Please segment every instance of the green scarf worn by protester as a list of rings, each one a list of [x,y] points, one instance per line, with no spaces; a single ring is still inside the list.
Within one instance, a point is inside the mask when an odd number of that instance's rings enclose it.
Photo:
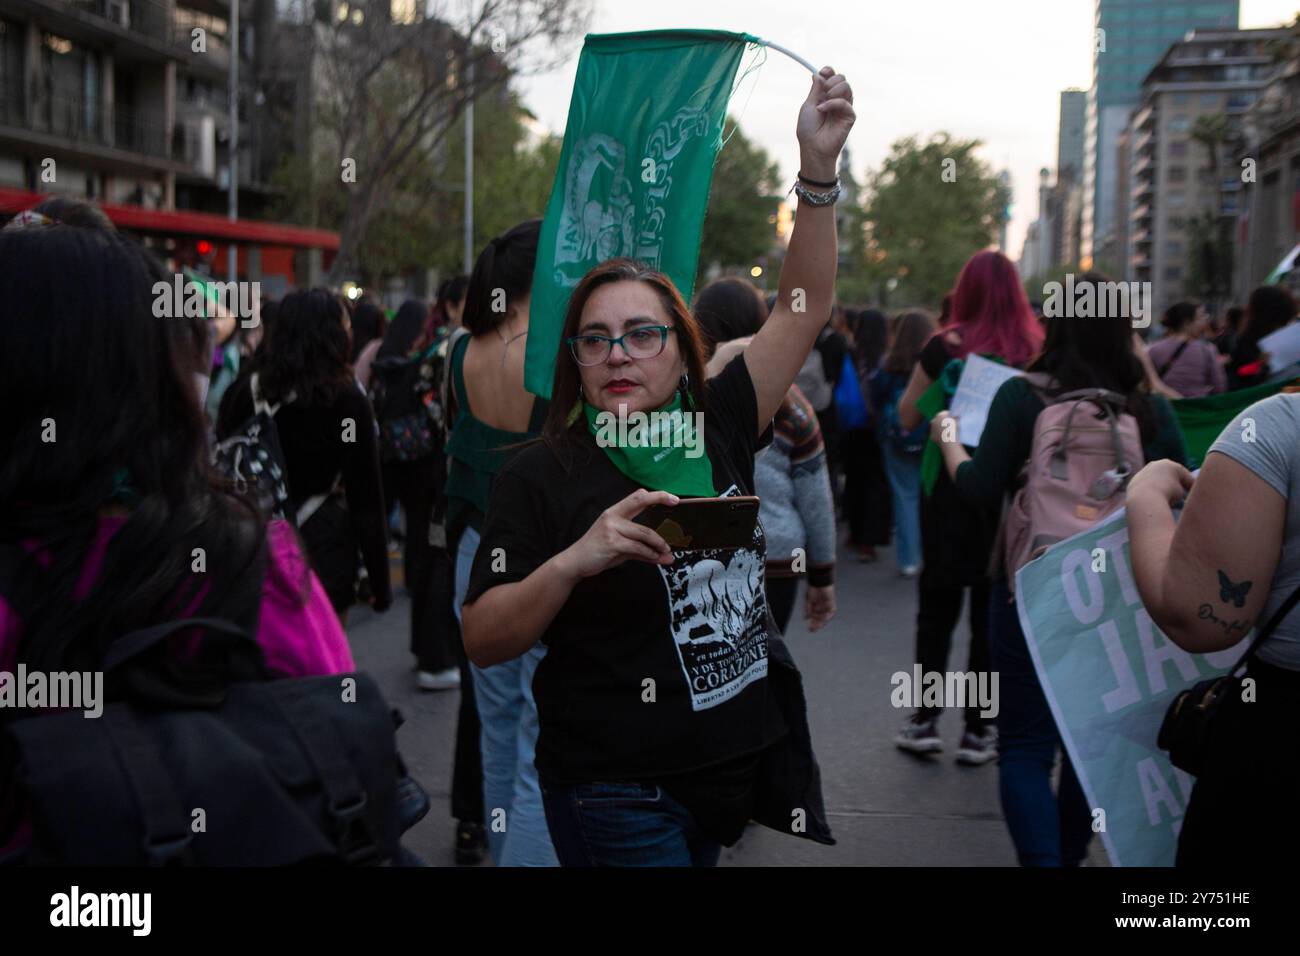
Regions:
[[[613,412],[602,412],[583,401],[583,407],[590,432],[614,465],[624,474],[640,486],[650,490],[666,491],[681,496],[716,497],[711,461],[708,456],[701,427],[697,426],[694,414],[683,411],[681,393],[675,391],[672,400],[654,412],[646,413],[644,422],[627,423],[626,435],[619,435],[620,416]],[[693,457],[687,454],[688,450],[699,452]]]

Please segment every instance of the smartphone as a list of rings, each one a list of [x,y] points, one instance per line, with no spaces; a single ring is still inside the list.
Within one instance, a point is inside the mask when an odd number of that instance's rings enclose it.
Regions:
[[[652,505],[632,520],[656,531],[674,551],[752,548],[754,532],[758,521],[760,499],[755,496],[734,496],[730,497],[683,498],[676,506]]]

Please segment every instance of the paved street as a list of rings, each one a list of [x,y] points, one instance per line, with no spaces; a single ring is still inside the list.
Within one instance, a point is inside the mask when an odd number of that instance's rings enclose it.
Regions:
[[[806,632],[797,609],[788,642],[804,676],[814,742],[821,765],[827,809],[838,845],[829,848],[753,825],[737,845],[723,852],[722,865],[951,865],[958,866],[1015,865],[1014,852],[1000,814],[996,764],[969,769],[952,760],[962,725],[956,713],[940,722],[947,752],[937,757],[917,758],[896,749],[890,739],[906,714],[890,706],[890,674],[912,667],[915,582],[898,577],[888,551],[877,564],[863,565],[842,549],[837,590],[838,612],[834,623],[816,635]],[[381,618],[360,609],[354,611],[348,631],[359,667],[375,674],[392,705],[400,707],[408,721],[399,732],[399,746],[413,773],[428,789],[435,803],[430,813],[406,838],[411,848],[435,865],[451,865],[454,827],[448,804],[458,693],[423,693],[415,690],[407,634],[408,606],[404,596]],[[968,635],[963,627],[950,669],[965,668]],[[1106,865],[1098,841],[1094,841],[1091,865]]]

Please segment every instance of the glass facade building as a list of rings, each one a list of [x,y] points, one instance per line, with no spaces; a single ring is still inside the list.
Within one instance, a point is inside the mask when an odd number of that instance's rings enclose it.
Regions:
[[[1093,75],[1087,103],[1082,238],[1083,254],[1096,266],[1119,267],[1120,249],[1107,249],[1116,225],[1116,145],[1130,114],[1139,101],[1143,80],[1171,45],[1196,28],[1236,29],[1239,21],[1239,0],[1200,0],[1196,2],[1172,2],[1168,0],[1097,0],[1095,9]]]

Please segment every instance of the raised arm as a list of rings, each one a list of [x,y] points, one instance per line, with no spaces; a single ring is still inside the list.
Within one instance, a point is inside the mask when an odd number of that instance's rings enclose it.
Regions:
[[[756,427],[761,435],[775,414],[829,316],[833,307],[837,257],[835,204],[815,207],[801,201],[780,277],[779,290],[774,309],[745,352],[745,361],[755,388],[758,416]],[[830,183],[837,178],[838,157],[855,120],[851,89],[844,77],[823,66],[800,110],[797,127],[801,158],[801,174],[807,179]]]

